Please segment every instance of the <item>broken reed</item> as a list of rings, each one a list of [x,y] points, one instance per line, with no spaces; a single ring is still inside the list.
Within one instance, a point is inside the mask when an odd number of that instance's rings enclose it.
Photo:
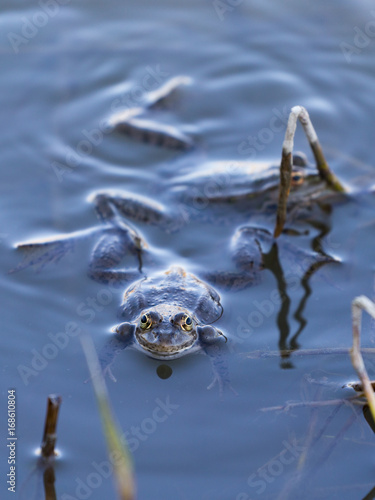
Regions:
[[[360,343],[362,311],[366,311],[371,317],[375,319],[375,304],[365,296],[359,296],[354,299],[352,303],[352,316],[353,338],[353,345],[350,353],[352,364],[358,375],[371,412],[372,417],[375,423],[375,405],[374,382],[369,379],[360,350]]]
[[[330,169],[324,156],[323,151],[318,138],[307,111],[303,106],[296,106],[291,109],[289,117],[282,149],[282,156],[280,168],[280,185],[276,224],[273,237],[277,238],[281,233],[285,224],[287,209],[287,202],[291,185],[294,139],[297,123],[297,119],[299,119],[312,150],[320,177],[325,180],[330,188],[337,192],[345,192],[344,188],[336,176]]]
[[[53,395],[49,395],[47,399],[47,407],[45,423],[44,430],[41,447],[41,456],[46,459],[48,459],[55,456],[55,445],[57,438],[56,430],[59,411],[62,400],[61,396]]]

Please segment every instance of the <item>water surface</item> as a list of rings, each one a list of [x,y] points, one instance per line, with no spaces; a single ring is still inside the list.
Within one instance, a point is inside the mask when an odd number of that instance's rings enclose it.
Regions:
[[[347,184],[361,176],[361,189],[374,184],[373,124],[374,48],[372,2],[283,2],[246,0],[220,14],[218,2],[186,2],[106,2],[69,2],[19,45],[10,42],[11,33],[22,36],[25,22],[42,13],[40,5],[3,3],[1,94],[2,118],[1,218],[3,331],[2,340],[2,413],[5,417],[6,390],[17,389],[17,484],[19,492],[35,464],[34,453],[41,437],[46,395],[59,392],[63,398],[59,427],[60,458],[56,465],[56,498],[83,498],[79,485],[90,483],[87,499],[116,498],[111,476],[103,478],[95,487],[88,477],[108,457],[91,387],[84,383],[87,371],[79,342],[75,337],[37,372],[22,381],[19,366],[30,367],[34,356],[73,320],[90,334],[99,350],[114,324],[121,294],[112,294],[109,303],[89,317],[78,314],[83,303],[102,294],[104,286],[90,281],[86,272],[93,240],[84,240],[58,264],[37,273],[30,268],[16,274],[7,274],[21,259],[13,247],[18,242],[59,235],[95,226],[98,222],[88,197],[98,190],[125,189],[163,202],[166,194],[154,188],[159,178],[186,167],[199,169],[210,160],[279,162],[284,127],[271,128],[274,116],[283,117],[293,104],[307,107],[332,167]],[[225,311],[219,326],[229,334],[228,365],[237,397],[228,390],[221,401],[217,388],[207,391],[211,378],[210,364],[205,356],[190,356],[170,363],[174,375],[163,381],[155,374],[159,363],[131,350],[120,354],[113,369],[118,383],[108,382],[113,408],[133,450],[140,499],[165,498],[170,499],[329,498],[364,498],[373,489],[373,434],[360,413],[345,405],[329,420],[333,408],[298,408],[289,413],[260,412],[261,408],[299,401],[335,399],[349,395],[339,388],[355,376],[347,355],[279,358],[279,344],[307,349],[350,346],[351,340],[350,302],[357,294],[373,295],[373,196],[361,196],[332,208],[321,244],[342,263],[323,267],[310,280],[311,294],[302,313],[307,323],[297,340],[293,337],[301,325],[293,316],[306,290],[301,283],[287,290],[290,303],[280,321],[278,306],[259,317],[259,310],[278,288],[275,275],[266,270],[259,286],[237,292],[221,291]],[[197,149],[187,154],[166,151],[113,135],[91,136],[116,109],[141,104],[146,75],[155,87],[181,73],[192,78],[192,84],[182,89],[171,109],[158,115],[163,122],[173,124],[196,139]],[[201,270],[230,268],[229,240],[239,223],[260,221],[251,214],[230,215],[226,225],[195,221],[173,235],[141,224],[138,229],[157,253],[158,268],[178,264],[198,274]],[[174,405],[167,419],[153,427],[149,420],[160,401]],[[301,476],[297,465],[310,436],[321,435],[310,450]],[[312,229],[309,235],[290,240],[307,249],[320,231]],[[256,350],[276,353],[272,358],[248,359],[242,354]],[[369,321],[364,320],[364,343],[370,347],[375,340]],[[35,498],[35,477],[24,485],[24,498]],[[298,267],[285,259],[283,272],[302,277]],[[295,145],[309,153],[304,137],[299,130]],[[255,149],[240,147],[250,136],[257,139]],[[1,465],[4,492],[7,467],[4,450]],[[359,44],[355,34],[367,28],[370,35]],[[82,149],[88,134],[93,139],[91,151]],[[353,55],[343,54],[343,42],[355,48]],[[328,388],[315,384],[310,379],[329,381]],[[137,438],[138,427],[151,431]],[[57,170],[54,161],[69,167]],[[368,359],[370,375],[375,371]]]

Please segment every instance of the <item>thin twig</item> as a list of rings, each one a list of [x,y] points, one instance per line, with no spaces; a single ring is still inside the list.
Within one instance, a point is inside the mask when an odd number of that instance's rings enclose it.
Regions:
[[[277,500],[286,500],[293,495],[293,491],[297,490],[301,481],[306,473],[306,461],[311,452],[311,447],[313,443],[313,438],[318,421],[318,416],[317,407],[313,406],[311,411],[308,430],[301,454],[298,461],[296,468],[287,482],[284,486],[280,494],[277,498]],[[318,402],[324,388],[319,387],[316,392],[314,401]]]
[[[339,405],[349,402],[353,404],[362,405],[362,406],[366,403],[360,400],[358,395],[347,399],[339,399],[319,401],[294,402],[290,402],[283,405],[262,408],[259,410],[263,412],[274,411],[282,411],[286,412],[290,410],[295,408],[318,407],[332,406]]]
[[[333,355],[346,355],[350,353],[350,348],[322,348],[320,349],[298,349],[294,350],[290,349],[274,351],[267,351],[257,350],[245,353],[241,353],[241,356],[250,359],[258,359],[278,357],[285,357],[289,356],[298,357],[310,356]],[[370,354],[375,355],[375,348],[362,348],[361,351],[364,354]]]
[[[373,388],[368,376],[360,350],[360,340],[361,326],[362,310],[366,311],[371,316],[375,319],[375,304],[365,296],[359,296],[354,299],[352,303],[352,316],[353,338],[353,346],[350,352],[352,364],[358,375],[362,383],[363,389],[369,406],[373,420],[375,421],[375,396]]]
[[[289,117],[286,131],[282,149],[282,156],[280,168],[280,186],[276,225],[275,224],[274,237],[276,238],[281,234],[286,220],[287,202],[291,185],[291,176],[292,172],[294,137],[297,123],[297,119],[299,119],[309,143],[315,158],[320,177],[326,181],[329,187],[338,192],[344,192],[346,191],[336,176],[330,169],[323,153],[318,137],[312,124],[307,110],[301,106],[296,106],[291,109]]]
[[[62,400],[61,396],[53,395],[49,395],[47,401],[47,408],[45,424],[44,431],[41,448],[41,456],[46,459],[55,456],[55,445],[57,437],[56,433],[56,429],[59,411]]]

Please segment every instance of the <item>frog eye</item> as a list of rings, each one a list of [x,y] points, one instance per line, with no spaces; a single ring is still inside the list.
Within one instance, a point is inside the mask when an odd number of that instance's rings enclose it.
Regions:
[[[143,314],[140,320],[140,327],[143,329],[148,329],[150,328],[152,323],[150,318],[148,314]]]
[[[300,173],[296,173],[292,175],[292,181],[293,185],[298,185],[302,184],[304,179],[302,174]]]
[[[190,316],[186,316],[184,319],[184,323],[182,323],[182,327],[185,331],[189,331],[192,330],[193,326],[193,322],[191,317]]]

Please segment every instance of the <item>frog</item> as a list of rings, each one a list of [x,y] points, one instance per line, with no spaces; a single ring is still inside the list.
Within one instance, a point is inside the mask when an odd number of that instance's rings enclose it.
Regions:
[[[87,200],[93,205],[100,225],[77,231],[54,239],[47,238],[43,241],[17,244],[17,248],[25,253],[25,259],[9,272],[17,272],[32,265],[37,271],[43,269],[47,264],[58,261],[74,248],[74,241],[101,233],[98,243],[94,246],[89,265],[89,276],[96,281],[103,283],[114,279],[125,282],[133,279],[136,274],[142,272],[143,260],[149,258],[150,253],[148,244],[139,232],[132,224],[157,227],[165,233],[177,233],[196,221],[212,224],[235,225],[246,220],[254,207],[260,206],[259,213],[273,217],[277,199],[277,167],[264,164],[235,163],[229,170],[227,162],[212,162],[201,169],[200,173],[186,169],[174,177],[151,178],[152,191],[164,194],[165,202],[124,190],[96,191]],[[244,284],[249,286],[258,280],[257,275],[263,268],[258,237],[260,234],[255,225],[254,229],[242,233],[248,236],[238,239],[239,232],[235,230],[229,246],[233,249],[232,258]],[[308,177],[314,175],[303,153],[295,153],[294,158],[294,166],[292,178],[293,189],[303,185]],[[113,270],[127,254],[135,256],[136,262],[135,268],[118,271]],[[244,262],[243,254],[248,255],[248,262]],[[299,191],[297,197],[303,197],[303,193]]]
[[[111,367],[117,354],[128,347],[137,349],[149,357],[158,360],[169,361],[189,354],[202,352],[210,358],[213,374],[213,379],[208,389],[218,384],[221,398],[226,387],[236,393],[230,383],[228,371],[220,343],[228,337],[218,328],[212,325],[224,314],[219,293],[210,284],[179,266],[173,266],[166,270],[145,272],[143,268],[143,255],[146,245],[136,231],[126,224],[113,213],[109,213],[109,207],[105,204],[100,213],[104,217],[113,217],[108,228],[102,232],[100,240],[93,250],[89,270],[89,276],[98,282],[111,285],[118,290],[122,285],[126,286],[118,316],[120,322],[113,330],[113,334],[100,351],[99,358],[103,373],[115,381]],[[70,237],[62,240],[26,244],[23,249],[32,255],[28,265],[24,264],[10,272],[16,272],[31,264],[38,266],[39,272],[46,264],[43,260],[58,262],[71,245]],[[134,254],[136,262],[135,269],[117,270],[116,266],[122,259],[127,251]]]
[[[167,177],[167,186],[158,180],[158,189],[172,194],[173,202],[178,201],[181,205],[182,201],[200,208],[204,205],[219,203],[229,204],[246,202],[249,207],[250,200],[255,199],[259,207],[259,197],[274,195],[279,184],[280,173],[278,165],[271,165],[267,162],[234,161],[230,159],[226,160],[204,162],[198,169],[196,165],[200,158],[194,158],[190,164],[179,166],[173,165],[173,178],[168,171],[161,173]],[[172,125],[166,125],[149,118],[148,116],[158,110],[168,107],[170,100],[180,92],[182,87],[190,85],[194,82],[190,77],[182,75],[170,79],[159,88],[145,95],[142,105],[116,112],[107,119],[108,129],[114,133],[124,135],[135,141],[157,147],[185,152],[197,148],[196,140]],[[317,171],[309,165],[306,155],[301,152],[296,152],[293,156],[292,169],[292,187],[301,186],[306,179],[317,178]],[[300,197],[305,197],[301,192]]]
[[[90,260],[88,275],[95,281],[106,284],[116,281],[126,285],[149,274],[144,272],[144,260],[149,261],[152,253],[145,239],[132,224],[157,227],[168,234],[180,231],[195,221],[201,221],[239,226],[252,210],[274,217],[279,177],[279,167],[265,162],[210,161],[198,169],[194,166],[184,164],[177,173],[156,176],[150,181],[153,192],[163,193],[165,202],[141,195],[124,191],[99,191],[92,194],[89,200],[93,205],[100,222],[97,226],[66,235],[60,238],[40,242],[22,243],[16,246],[26,252],[26,258],[10,272],[19,271],[32,265],[39,271],[52,262],[57,262],[74,247],[74,240],[100,234],[99,240],[94,246]],[[236,291],[256,285],[260,282],[265,268],[274,272],[274,267],[267,255],[272,245],[271,235],[259,227],[246,224],[235,229],[229,245],[233,263],[231,270],[215,269],[201,272],[201,278],[221,289],[225,288]],[[126,122],[126,133],[132,137],[155,145],[187,150],[191,147],[192,141],[178,132],[162,129],[145,127],[145,133],[140,133],[143,124],[131,120],[147,111],[152,112],[167,101],[182,86],[191,83],[187,77],[176,77],[148,96],[144,107],[129,109],[110,119],[114,132],[121,132]],[[316,183],[321,183],[316,170],[310,166],[304,153],[294,153],[293,158],[292,187],[291,198],[296,192],[296,198],[303,199],[307,190],[314,191]],[[302,273],[302,282],[310,277],[311,273],[325,263],[334,262],[333,258],[321,251],[305,252],[289,246],[289,255],[299,255],[300,260],[309,261],[309,265]],[[127,255],[135,256],[134,267],[118,268]],[[171,146],[175,140],[182,140],[185,144]],[[280,242],[280,246],[288,247],[288,242]],[[328,230],[324,226],[320,234]]]
[[[75,239],[100,234],[100,238],[94,245],[89,263],[88,276],[101,284],[127,287],[120,315],[123,322],[115,328],[114,335],[103,349],[100,356],[103,371],[112,378],[111,366],[116,353],[128,347],[134,347],[153,359],[173,359],[189,353],[200,351],[209,355],[214,371],[214,382],[218,383],[221,395],[224,387],[230,387],[226,366],[216,341],[224,338],[224,334],[210,324],[221,316],[218,290],[229,290],[234,293],[258,285],[266,268],[274,274],[282,297],[287,296],[285,279],[281,278],[280,265],[276,266],[278,259],[274,249],[275,244],[272,235],[267,229],[247,225],[239,226],[235,231],[229,246],[234,266],[229,270],[215,269],[199,270],[199,277],[179,269],[155,273],[155,265],[152,261],[153,251],[138,230],[129,223],[129,219],[144,225],[155,225],[166,231],[177,231],[179,227],[171,210],[157,202],[133,195],[124,197],[104,192],[93,193],[92,200],[101,224],[97,227],[70,235],[58,240],[20,244],[19,249],[26,251],[26,258],[12,272],[34,265],[40,271],[48,264],[60,260],[73,246]],[[305,268],[300,272],[302,285],[312,273],[323,265],[334,261],[330,256],[298,250],[285,242],[278,245],[291,257],[294,268],[297,260],[305,263]],[[178,330],[179,336],[163,336],[156,326],[162,317],[161,326],[167,333]],[[133,266],[120,267],[125,257],[132,257]],[[283,332],[281,343],[285,351],[285,340],[289,333]],[[193,338],[187,334],[191,325],[194,330]],[[300,303],[305,305],[307,293]],[[300,325],[306,324],[301,316]],[[289,312],[282,306],[283,314]]]
[[[173,266],[166,270],[157,272],[136,281],[125,290],[118,316],[122,321],[113,329],[114,335],[100,351],[100,361],[104,373],[108,374],[112,380],[116,380],[111,370],[115,357],[119,352],[127,348],[134,348],[151,358],[164,361],[172,360],[189,354],[202,352],[210,358],[214,377],[208,388],[209,390],[218,383],[221,397],[226,386],[235,392],[231,386],[225,360],[222,354],[222,342],[228,339],[220,329],[212,325],[224,314],[220,296],[214,288],[180,266]]]
[[[166,194],[166,201],[163,205],[158,200],[157,205],[149,199],[137,200],[134,194],[122,192],[116,193],[100,192],[95,199],[95,205],[113,205],[125,219],[157,226],[168,232],[173,232],[196,220],[210,223],[235,224],[233,210],[241,215],[254,211],[273,218],[276,212],[281,167],[264,162],[228,161],[207,162],[198,167],[186,164],[179,168],[174,165],[173,176],[167,171],[157,179],[152,179],[152,190]],[[279,243],[283,254],[288,256],[295,266],[297,260],[305,262],[305,268],[301,272],[301,283],[305,292],[297,309],[295,317],[300,326],[291,341],[291,349],[298,348],[297,339],[306,324],[302,312],[310,292],[308,281],[312,275],[325,264],[339,262],[322,250],[321,240],[330,230],[325,221],[330,210],[330,200],[337,194],[332,192],[316,168],[310,165],[305,154],[298,151],[292,155],[291,189],[288,208],[291,221],[304,222],[318,230],[318,237],[313,237],[312,244],[315,251],[307,252],[284,241]],[[261,272],[266,268],[274,273],[281,293],[285,295],[286,281],[280,277],[281,266],[274,263],[279,259],[273,238],[268,231],[255,226],[246,225],[236,228],[230,243],[235,270],[206,272],[203,277],[220,288],[229,288],[234,291],[258,284],[261,278]],[[163,146],[164,130],[157,140],[158,131],[155,125],[151,137],[147,128],[145,135],[137,134],[136,138],[152,145]],[[176,92],[179,82],[175,79],[157,94],[165,101],[170,91]],[[285,351],[287,332],[281,333],[280,345]],[[291,234],[301,234],[297,231]]]
[[[184,203],[190,204],[190,208],[199,206],[199,210],[209,205],[218,204],[235,205],[240,210],[250,210],[273,217],[277,211],[277,221],[274,232],[275,238],[281,234],[283,227],[279,220],[284,209],[277,193],[282,175],[282,165],[272,166],[263,162],[229,161],[218,161],[188,168],[186,173],[180,172],[176,176],[174,170],[173,187],[170,178],[168,189],[182,195]],[[291,146],[291,190],[284,185],[289,197],[287,209],[289,226],[284,231],[288,234],[304,234],[317,225],[324,224],[332,206],[350,200],[349,192],[329,168],[307,111],[302,106],[296,106],[291,109],[284,142],[282,159]],[[181,87],[192,84],[193,80],[187,76],[177,76],[164,83],[161,87],[146,95],[142,106],[118,112],[111,116],[109,122],[114,131],[130,136],[134,140],[169,149],[177,149],[185,152],[197,148],[196,140],[174,127],[138,117],[168,106],[169,101],[179,93]],[[297,118],[301,122],[317,164],[317,169],[308,164],[306,155],[298,152],[292,155],[295,129]],[[291,228],[297,225],[302,225],[302,231]],[[186,189],[190,184],[192,189]]]
[[[130,192],[94,192],[90,199],[93,204],[100,224],[84,230],[68,234],[56,239],[47,239],[42,241],[21,243],[16,248],[24,252],[24,260],[9,272],[14,273],[32,266],[39,272],[49,264],[59,262],[68,252],[72,251],[77,240],[99,235],[98,241],[94,244],[88,267],[88,277],[101,284],[121,283],[126,284],[144,276],[144,268],[155,263],[153,250],[133,223],[146,227],[156,226],[160,231],[173,234],[184,229],[195,221],[202,221],[211,223],[233,223],[234,219],[221,219],[217,216],[218,212],[214,212],[214,219],[204,210],[192,209],[187,205],[176,207],[172,202],[173,196],[164,204]],[[268,230],[243,224],[235,230],[229,245],[229,250],[235,271],[202,271],[202,277],[224,289],[239,290],[259,283],[264,266],[263,250],[271,244],[272,238]],[[129,256],[133,259],[134,265],[121,268],[121,264]]]
[[[167,233],[178,232],[195,221],[236,225],[245,218],[253,208],[265,212],[264,206],[277,197],[278,167],[263,163],[220,161],[208,163],[198,170],[195,165],[184,165],[179,171],[153,177],[150,182],[153,192],[162,194],[166,200],[153,199],[144,195],[123,191],[96,191],[89,197],[99,220],[99,225],[54,239],[16,245],[18,249],[25,251],[27,257],[10,272],[19,271],[30,266],[40,270],[50,263],[57,262],[72,249],[77,239],[100,235],[98,242],[94,245],[89,264],[88,276],[98,282],[105,284],[116,282],[126,286],[134,282],[147,284],[152,282],[152,271],[146,271],[153,257],[153,251],[138,229],[138,225],[155,226]],[[235,270],[210,270],[202,272],[195,282],[200,290],[212,282],[217,288],[235,291],[245,289],[259,283],[264,268],[272,269],[272,265],[267,264],[267,255],[272,244],[272,236],[265,228],[248,225],[236,227],[229,246]],[[145,111],[141,108],[124,110],[126,114],[111,121],[114,131],[122,131],[122,124],[126,122],[126,133],[134,138],[160,146],[165,145],[174,149],[188,149],[191,140],[174,131],[171,138],[170,130],[145,127],[146,133],[140,133],[143,126],[139,121],[131,121]],[[317,177],[317,171],[310,167],[304,154],[299,152],[293,156],[292,184],[302,197],[304,187],[309,185],[308,179]],[[183,84],[187,84],[186,79],[177,78],[166,84],[147,100],[150,112],[160,105]],[[313,260],[308,270],[333,261],[331,257],[321,252],[300,252],[299,257]],[[134,346],[141,347],[141,341],[133,327],[124,325],[116,334],[131,341]],[[178,346],[178,353],[190,352],[204,341],[205,336],[203,323],[197,326],[197,340],[187,349]],[[159,295],[165,298],[165,304],[156,304],[158,309],[146,313],[163,315],[168,307],[169,294],[165,292]],[[119,268],[121,262],[129,255],[134,258],[134,266]],[[189,306],[184,314],[194,321],[198,314]],[[148,315],[143,311],[138,311],[139,321]],[[165,290],[163,281],[159,279],[160,292]],[[149,350],[148,355],[157,356],[153,350]],[[181,139],[186,145],[176,145]],[[182,303],[177,307],[185,307]]]

